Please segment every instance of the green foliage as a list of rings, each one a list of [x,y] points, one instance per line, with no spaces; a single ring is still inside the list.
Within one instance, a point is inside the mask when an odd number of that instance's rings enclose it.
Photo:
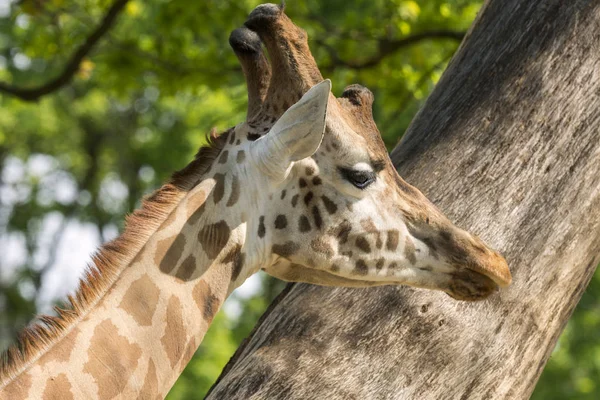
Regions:
[[[240,66],[226,43],[230,32],[241,25],[257,1],[210,0],[193,2],[181,0],[130,0],[114,25],[81,64],[71,83],[34,103],[27,103],[4,93],[0,98],[0,241],[23,249],[24,255],[9,263],[0,259],[0,348],[5,347],[43,304],[34,295],[48,289],[45,278],[55,267],[56,249],[69,222],[92,224],[102,242],[122,227],[123,215],[139,205],[139,199],[188,162],[213,126],[221,130],[244,120],[246,93]],[[316,1],[298,0],[288,3],[287,13],[309,33],[311,49],[325,76],[331,78],[338,96],[346,85],[359,82],[375,93],[374,114],[388,147],[394,146],[439,78],[459,43],[457,37],[469,27],[481,5],[481,0],[322,0]],[[36,87],[59,75],[73,53],[102,20],[111,0],[25,0],[13,3],[4,15],[0,13],[0,80],[21,87]],[[594,336],[600,326],[600,279],[596,276],[565,332],[535,392],[534,399],[597,398],[600,391],[600,345]],[[242,339],[246,337],[282,284],[264,277],[262,292],[248,299],[238,299],[243,309],[239,318],[220,312],[198,351],[169,395],[170,399],[199,398],[206,392]],[[444,32],[405,46],[397,46],[405,37],[434,32]],[[62,222],[50,236],[44,227],[49,217],[56,217]]]

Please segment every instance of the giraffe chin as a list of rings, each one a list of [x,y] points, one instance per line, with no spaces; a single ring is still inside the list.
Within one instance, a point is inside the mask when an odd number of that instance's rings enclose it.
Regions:
[[[448,287],[445,291],[448,295],[456,300],[471,301],[477,301],[485,299],[499,290],[498,284],[491,278],[478,272],[466,269],[456,272],[450,274],[452,278]]]

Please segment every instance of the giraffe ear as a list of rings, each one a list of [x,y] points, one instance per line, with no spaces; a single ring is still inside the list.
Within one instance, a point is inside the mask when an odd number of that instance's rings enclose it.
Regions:
[[[284,113],[267,134],[254,142],[251,149],[254,159],[265,173],[279,181],[284,180],[294,162],[309,157],[317,151],[324,136],[327,107],[331,86],[330,80],[325,80],[314,86],[296,103]]]

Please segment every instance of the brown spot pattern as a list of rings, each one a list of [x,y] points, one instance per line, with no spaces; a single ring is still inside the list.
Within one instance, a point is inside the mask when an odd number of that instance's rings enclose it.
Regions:
[[[218,163],[221,164],[226,164],[228,159],[228,151],[226,150],[224,150],[219,158]]]
[[[369,243],[365,237],[361,236],[360,236],[356,238],[355,244],[359,249],[365,253],[370,253],[371,251],[371,247]]]
[[[73,394],[71,390],[72,386],[68,379],[67,375],[61,372],[59,375],[51,377],[47,379],[42,397],[42,400],[73,400],[74,398]]]
[[[312,207],[312,213],[314,221],[314,223],[317,228],[317,229],[321,229],[323,223],[321,215],[318,207],[316,205]]]
[[[367,218],[360,221],[362,227],[366,232],[371,233],[377,233],[378,231],[377,227],[376,226],[371,218]]]
[[[305,170],[305,174],[309,176],[313,175],[315,173],[315,169],[311,166],[307,166]]]
[[[244,263],[245,255],[241,252],[242,246],[238,244],[231,249],[223,259],[223,264],[233,263],[231,279],[232,282],[238,278]]]
[[[285,215],[280,214],[280,215],[277,216],[275,220],[275,228],[278,229],[285,229],[287,226],[287,219]]]
[[[297,204],[299,196],[299,194],[297,194],[293,196],[291,201],[292,207],[294,207],[295,208]]]
[[[305,205],[308,205],[313,198],[313,193],[309,191],[306,195],[305,195],[303,200]]]
[[[156,372],[156,368],[154,363],[152,359],[150,359],[148,365],[148,369],[146,375],[144,379],[144,383],[140,392],[138,395],[137,400],[155,399],[162,398],[158,392],[158,380]]]
[[[376,263],[376,268],[378,271],[382,269],[384,265],[385,259],[383,258],[379,258]]]
[[[196,258],[191,253],[181,264],[175,276],[179,279],[183,281],[188,281],[192,276],[197,267]]]
[[[107,318],[95,328],[93,334],[87,353],[88,361],[84,364],[83,372],[91,375],[97,385],[99,398],[104,399],[113,398],[122,392],[131,376],[135,370],[142,353],[141,349],[137,343],[130,343],[126,337],[119,334],[117,327]]]
[[[219,305],[219,299],[215,296],[214,296],[210,287],[203,279],[194,287],[192,294],[195,301],[199,309],[202,313],[204,319],[209,323],[211,322],[218,309]]]
[[[299,231],[303,233],[311,230],[311,226],[309,220],[305,215],[301,215],[299,219]]]
[[[265,236],[266,230],[264,222],[264,216],[260,216],[259,219],[259,225],[257,235],[258,233],[259,238],[263,238]]]
[[[329,259],[334,255],[334,251],[330,244],[321,238],[317,238],[311,241],[311,249],[318,253],[324,254],[327,259]]]
[[[360,259],[356,261],[355,266],[354,272],[357,274],[362,276],[367,275],[368,271],[368,268],[364,260]]]
[[[330,199],[326,196],[323,195],[321,198],[326,209],[329,214],[331,215],[336,213],[338,209],[337,205]]]
[[[299,187],[302,188],[306,187],[307,185],[307,183],[305,179],[304,178],[300,178],[299,181]]]
[[[139,326],[150,326],[152,323],[152,319],[157,307],[160,291],[156,285],[146,273],[131,284],[118,307],[122,309],[134,319]]]
[[[160,271],[169,275],[176,266],[183,254],[186,242],[185,236],[181,233],[175,236],[165,239],[158,242],[155,256],[155,260],[159,265]]]
[[[240,195],[240,186],[238,178],[236,175],[233,175],[232,180],[232,187],[230,196],[226,204],[227,207],[230,207],[236,204],[239,199]]]
[[[198,223],[204,212],[206,207],[205,203],[201,205],[190,215],[189,215],[186,224],[193,225]],[[188,210],[188,213],[190,213],[191,210]]]
[[[69,361],[75,342],[80,331],[79,329],[75,327],[71,331],[65,338],[52,347],[52,351],[47,352],[41,356],[38,362],[37,362],[39,366],[44,366],[48,363],[56,361],[57,362],[65,362]]]
[[[282,190],[280,198],[282,201],[286,196],[287,192],[284,188],[284,190]]]
[[[416,264],[416,249],[414,244],[409,235],[406,235],[404,251],[404,254],[406,258],[412,265]]]
[[[180,359],[183,353],[184,347],[187,337],[183,321],[182,309],[182,305],[179,299],[173,294],[168,301],[166,316],[167,320],[165,331],[161,339],[161,343],[166,353],[172,369]]]
[[[198,235],[198,239],[203,249],[209,258],[211,260],[215,259],[228,242],[231,234],[231,230],[225,221],[223,220],[216,223],[204,226]]]
[[[187,216],[188,222],[192,223],[196,223],[204,212],[204,206],[206,199],[206,192],[202,190],[195,193],[188,199],[187,206]]]
[[[16,399],[29,399],[29,391],[32,385],[31,376],[29,372],[25,371],[18,376],[0,391],[0,395],[5,396],[4,398],[9,400]]]
[[[399,231],[397,230],[389,230],[387,234],[386,246],[387,250],[391,251],[395,251],[397,248],[399,241]]]
[[[352,229],[351,223],[347,220],[343,220],[340,224],[333,228],[329,229],[328,233],[333,236],[337,238],[340,244],[344,244],[347,242],[349,234]]]
[[[317,186],[322,184],[322,179],[320,177],[316,176],[317,177],[314,177],[312,181],[313,185]]]
[[[299,247],[299,245],[291,241],[289,241],[283,244],[274,244],[272,247],[272,252],[283,257],[288,257],[294,254],[298,251]]]
[[[239,164],[243,163],[243,162],[245,159],[245,151],[243,150],[239,150],[236,157],[236,162]]]
[[[216,183],[213,192],[213,196],[214,204],[216,204],[220,202],[224,195],[225,187],[225,175],[220,173],[216,173],[214,176],[214,179]]]

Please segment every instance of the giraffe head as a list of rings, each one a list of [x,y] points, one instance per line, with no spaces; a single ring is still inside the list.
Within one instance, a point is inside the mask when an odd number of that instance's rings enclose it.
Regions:
[[[507,286],[512,279],[504,258],[488,247],[478,238],[453,225],[420,191],[404,181],[393,166],[372,116],[373,94],[360,85],[349,86],[338,99],[331,94],[329,81],[323,79],[309,50],[306,33],[292,23],[279,6],[268,4],[257,7],[250,15],[244,27],[233,32],[229,40],[242,65],[247,80],[249,104],[247,120],[235,128],[234,137],[247,141],[249,155],[241,168],[245,169],[253,210],[247,240],[269,260],[263,269],[268,273],[284,280],[336,286],[368,286],[398,284],[441,290],[458,299],[475,300],[487,297],[500,286]],[[262,51],[263,42],[269,52],[270,66]]]

